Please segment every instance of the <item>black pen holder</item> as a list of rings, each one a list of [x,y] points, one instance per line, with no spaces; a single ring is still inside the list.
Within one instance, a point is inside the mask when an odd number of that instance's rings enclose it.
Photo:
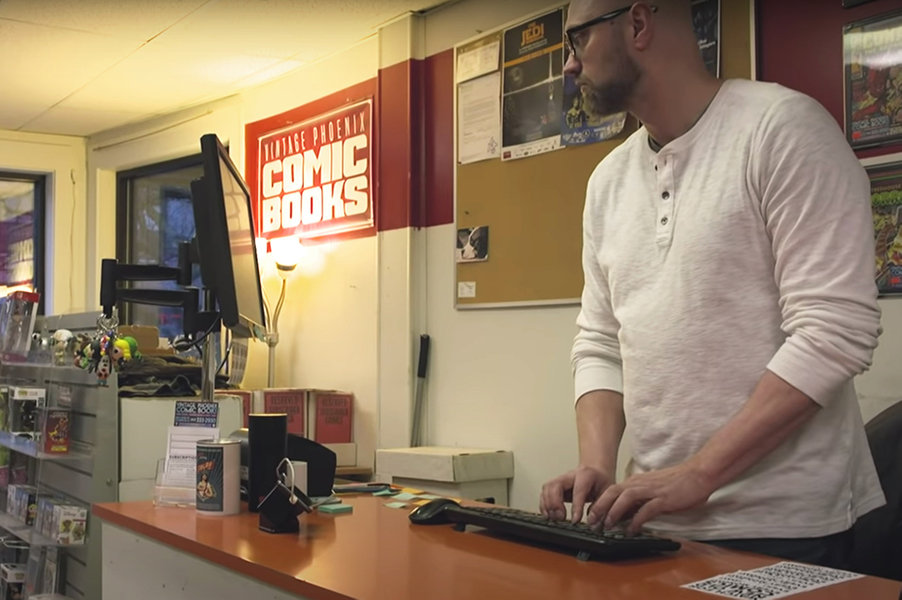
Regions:
[[[259,529],[269,533],[299,533],[299,526],[298,515],[309,510],[302,503],[297,501],[296,496],[280,480],[259,505]]]

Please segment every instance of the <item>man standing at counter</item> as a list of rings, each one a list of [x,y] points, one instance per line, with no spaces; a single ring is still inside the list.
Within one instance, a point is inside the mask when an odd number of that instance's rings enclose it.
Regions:
[[[597,115],[629,111],[645,125],[599,164],[589,181],[584,216],[584,289],[573,353],[580,463],[577,468],[545,484],[540,501],[541,512],[552,519],[566,519],[565,501],[572,499],[571,517],[597,527],[610,527],[629,517],[632,532],[645,525],[654,532],[828,566],[843,567],[849,550],[851,526],[859,516],[885,503],[867,443],[852,378],[869,368],[880,331],[868,179],[833,118],[813,99],[775,84],[716,79],[706,72],[691,24],[689,0],[661,0],[624,5],[623,0],[573,0],[567,17],[568,73],[578,79],[587,103]],[[614,484],[618,448],[625,431],[631,455],[625,482]]]

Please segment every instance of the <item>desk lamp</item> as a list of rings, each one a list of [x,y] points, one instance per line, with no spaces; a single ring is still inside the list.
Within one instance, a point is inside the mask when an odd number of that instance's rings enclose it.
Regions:
[[[275,386],[275,349],[279,341],[278,321],[286,296],[288,278],[297,267],[300,244],[298,238],[283,238],[269,241],[272,248],[272,258],[281,281],[279,296],[274,310],[271,309],[269,300],[264,289],[264,295],[265,299],[264,306],[266,314],[267,330],[265,340],[269,349],[268,360],[268,382],[267,387],[271,388]]]

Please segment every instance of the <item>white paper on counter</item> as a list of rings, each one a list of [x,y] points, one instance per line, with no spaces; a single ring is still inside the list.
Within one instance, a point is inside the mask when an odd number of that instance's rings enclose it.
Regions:
[[[166,462],[164,482],[168,486],[193,488],[197,485],[196,474],[197,467],[196,458],[196,442],[203,440],[218,439],[220,430],[216,428],[199,427],[171,426],[168,432]]]
[[[500,40],[468,51],[460,53],[457,57],[457,84],[497,70],[499,69],[500,47]]]
[[[501,110],[500,71],[462,84],[458,88],[458,158],[460,165],[499,157],[501,146]]]

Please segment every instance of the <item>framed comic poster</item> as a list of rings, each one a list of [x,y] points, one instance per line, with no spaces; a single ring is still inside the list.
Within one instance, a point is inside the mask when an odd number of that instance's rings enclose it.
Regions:
[[[843,37],[844,41],[845,131],[850,144],[857,149],[902,141],[902,10],[850,24],[844,28]]]
[[[876,267],[876,281],[880,295],[889,295],[902,294],[902,162],[867,167],[871,183],[871,199],[875,233]]]

